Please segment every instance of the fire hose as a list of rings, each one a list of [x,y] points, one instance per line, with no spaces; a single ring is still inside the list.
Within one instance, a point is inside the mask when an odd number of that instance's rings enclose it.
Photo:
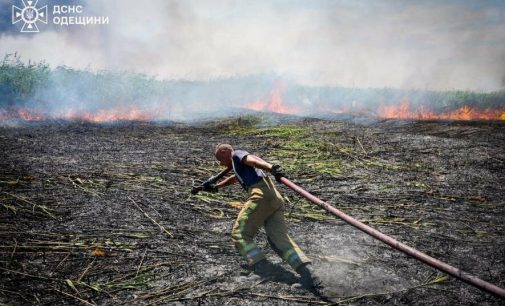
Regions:
[[[313,195],[308,192],[284,177],[280,178],[281,183],[322,208],[351,225],[373,237],[406,254],[413,257],[418,260],[480,289],[488,292],[505,299],[505,289],[499,287],[461,270],[432,257],[424,253],[406,245],[359,221],[353,218]]]

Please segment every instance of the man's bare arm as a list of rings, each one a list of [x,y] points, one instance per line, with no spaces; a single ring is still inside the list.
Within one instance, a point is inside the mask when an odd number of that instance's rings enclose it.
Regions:
[[[265,161],[259,157],[254,155],[248,155],[243,159],[243,163],[249,166],[257,168],[268,171],[271,171],[273,165]]]
[[[223,180],[217,184],[216,183],[216,187],[220,189],[227,186],[231,185],[237,182],[236,176],[234,175],[231,176]]]

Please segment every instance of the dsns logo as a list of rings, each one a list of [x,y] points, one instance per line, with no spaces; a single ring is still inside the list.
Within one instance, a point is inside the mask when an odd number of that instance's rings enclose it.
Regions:
[[[24,8],[20,8],[14,5],[12,7],[12,24],[19,23],[17,22],[23,21],[23,27],[21,28],[21,32],[40,32],[37,26],[37,22],[39,21],[47,25],[47,5],[40,8],[36,8],[38,0],[32,1],[28,1],[22,0]]]

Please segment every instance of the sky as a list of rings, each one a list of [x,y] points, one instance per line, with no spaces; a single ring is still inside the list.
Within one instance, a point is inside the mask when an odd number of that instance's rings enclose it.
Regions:
[[[198,1],[136,0],[50,1],[38,0],[37,7],[49,5],[49,21],[47,25],[38,23],[40,33],[20,33],[22,22],[12,24],[11,15],[12,5],[23,7],[21,0],[0,0],[0,56],[16,52],[26,61],[45,61],[53,67],[63,65],[79,69],[132,71],[155,76],[161,79],[180,79],[200,81],[256,75],[273,75],[306,86],[330,86],[414,89],[491,91],[505,90],[505,1],[469,0],[452,1],[368,0],[319,0],[309,1],[267,0],[244,1],[232,0]],[[83,6],[83,16],[109,16],[109,24],[57,26],[53,24],[52,6],[66,4]]]

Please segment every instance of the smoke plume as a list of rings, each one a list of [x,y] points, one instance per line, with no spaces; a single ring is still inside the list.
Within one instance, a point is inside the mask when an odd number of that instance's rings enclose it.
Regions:
[[[29,97],[25,97],[23,105],[42,105],[50,113],[59,112],[69,114],[105,111],[102,116],[117,108],[168,118],[175,113],[184,117],[193,112],[209,112],[224,108],[264,105],[263,110],[273,110],[272,103],[296,113],[312,113],[330,111],[378,112],[380,104],[403,104],[407,99],[412,106],[427,100],[432,101],[429,111],[444,111],[448,101],[462,98],[457,95],[450,99],[437,97],[436,91],[471,91],[489,93],[504,90],[505,52],[505,4],[498,1],[431,1],[417,2],[393,0],[378,1],[261,1],[239,2],[230,0],[210,1],[114,1],[40,0],[38,6],[48,4],[50,14],[53,5],[83,5],[85,16],[108,16],[111,23],[103,25],[72,26],[40,25],[40,33],[19,33],[20,24],[10,25],[11,1],[0,0],[0,55],[17,53],[24,62],[46,62],[55,72]],[[486,97],[485,107],[504,106],[501,98]],[[85,71],[79,75],[62,72],[59,68]],[[464,96],[467,102],[480,102],[481,98]],[[19,98],[1,102],[11,105],[19,102]],[[97,90],[95,84],[112,87]],[[2,83],[3,92],[8,92],[7,85]],[[118,80],[109,82],[114,75]],[[100,83],[101,77],[108,79]]]

